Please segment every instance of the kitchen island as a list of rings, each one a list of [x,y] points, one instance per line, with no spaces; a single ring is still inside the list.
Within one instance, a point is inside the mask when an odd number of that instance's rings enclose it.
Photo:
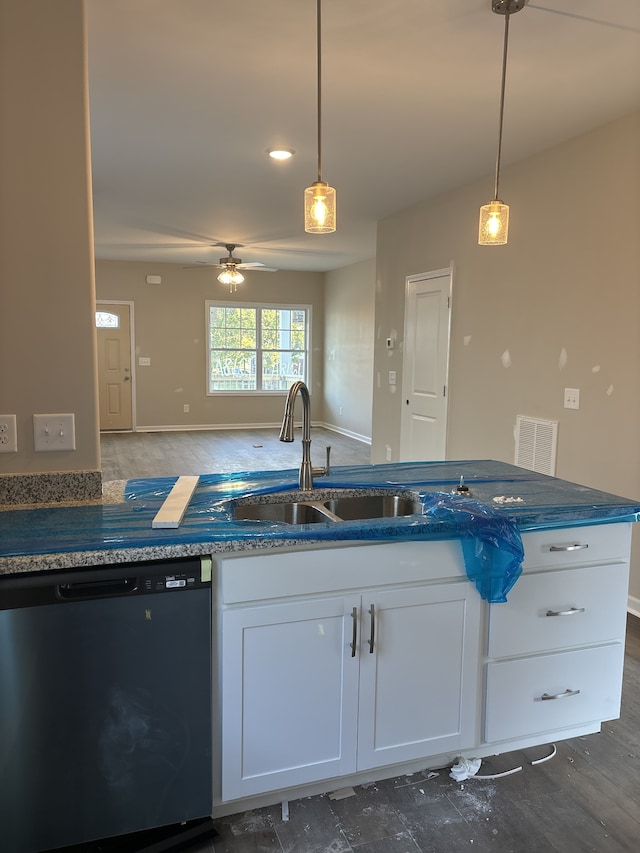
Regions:
[[[303,543],[414,538],[459,538],[462,517],[430,512],[406,518],[304,525],[235,521],[231,512],[237,500],[268,500],[279,495],[299,496],[296,470],[203,475],[179,529],[152,529],[152,521],[176,481],[176,477],[131,480],[111,485],[103,502],[62,505],[2,507],[0,513],[0,575],[231,551],[260,550]],[[400,488],[413,491],[422,498],[455,495],[462,477],[470,498],[489,508],[490,516],[521,532],[618,521],[635,521],[640,510],[638,502],[492,460],[457,461],[388,464],[334,468],[330,476],[317,481],[314,494]],[[482,510],[475,513],[475,521],[482,524]]]
[[[211,557],[213,596],[214,815],[451,763],[457,756],[480,757],[598,731],[602,722],[619,715],[632,521],[638,520],[639,503],[502,463],[483,460],[338,468],[316,485],[314,501],[336,495],[389,490],[417,498],[423,511],[402,517],[296,524],[265,520],[237,520],[236,505],[300,498],[295,471],[202,476],[179,529],[152,529],[151,523],[176,478],[128,481],[111,504],[7,509],[0,513],[0,573],[8,575],[197,555]]]

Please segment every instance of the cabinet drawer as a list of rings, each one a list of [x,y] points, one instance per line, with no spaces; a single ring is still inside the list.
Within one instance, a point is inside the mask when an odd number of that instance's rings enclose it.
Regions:
[[[620,710],[624,646],[621,642],[605,646],[509,661],[494,661],[487,665],[487,695],[485,725],[485,740],[491,742],[558,730],[586,723],[618,718]]]
[[[625,634],[628,581],[628,565],[624,561],[612,564],[550,571],[521,576],[509,594],[507,603],[490,605],[488,657],[492,658],[514,656],[623,639]]]
[[[624,523],[590,525],[561,529],[524,533],[522,537],[525,553],[522,570],[555,566],[567,566],[611,560],[618,558],[629,560],[631,540],[631,523]]]

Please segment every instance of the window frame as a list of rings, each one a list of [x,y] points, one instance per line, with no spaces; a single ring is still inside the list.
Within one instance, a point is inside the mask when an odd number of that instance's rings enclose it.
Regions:
[[[211,308],[223,308],[252,309],[257,311],[256,324],[256,344],[257,362],[261,363],[263,350],[261,338],[262,329],[261,322],[261,310],[304,311],[306,316],[305,355],[306,371],[299,377],[310,389],[312,370],[311,358],[312,352],[312,312],[313,308],[311,304],[288,303],[246,302],[224,300],[208,299],[205,304],[205,396],[209,397],[268,396],[286,396],[288,389],[240,389],[210,390],[211,363],[210,322]],[[257,380],[261,378],[261,373],[256,368],[256,376]],[[276,350],[276,352],[285,352],[288,350]]]

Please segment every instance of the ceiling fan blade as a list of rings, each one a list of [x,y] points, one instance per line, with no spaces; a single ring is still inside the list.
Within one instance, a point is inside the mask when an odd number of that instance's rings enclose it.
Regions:
[[[253,270],[260,271],[277,271],[276,268],[272,268],[266,267],[263,263],[259,262],[248,262],[246,263],[241,263],[237,265],[238,270],[239,269]]]

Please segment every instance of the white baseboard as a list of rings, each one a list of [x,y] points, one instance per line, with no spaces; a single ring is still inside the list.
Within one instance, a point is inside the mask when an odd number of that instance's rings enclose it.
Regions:
[[[198,431],[208,431],[266,429],[280,429],[281,421],[272,423],[248,423],[218,424],[144,425],[137,425],[135,432]],[[324,422],[312,422],[312,427],[320,427],[343,435],[371,446],[371,438]],[[294,425],[297,427],[301,426],[301,422]]]
[[[360,434],[357,433],[326,422],[319,422],[312,425],[329,430],[369,445],[371,445],[371,437]]]
[[[640,598],[629,595],[628,599],[627,612],[633,615],[640,618]]]
[[[141,432],[187,431],[221,431],[255,429],[267,429],[280,428],[282,422],[278,421],[273,423],[251,423],[213,424],[149,425],[137,425],[135,432]]]

